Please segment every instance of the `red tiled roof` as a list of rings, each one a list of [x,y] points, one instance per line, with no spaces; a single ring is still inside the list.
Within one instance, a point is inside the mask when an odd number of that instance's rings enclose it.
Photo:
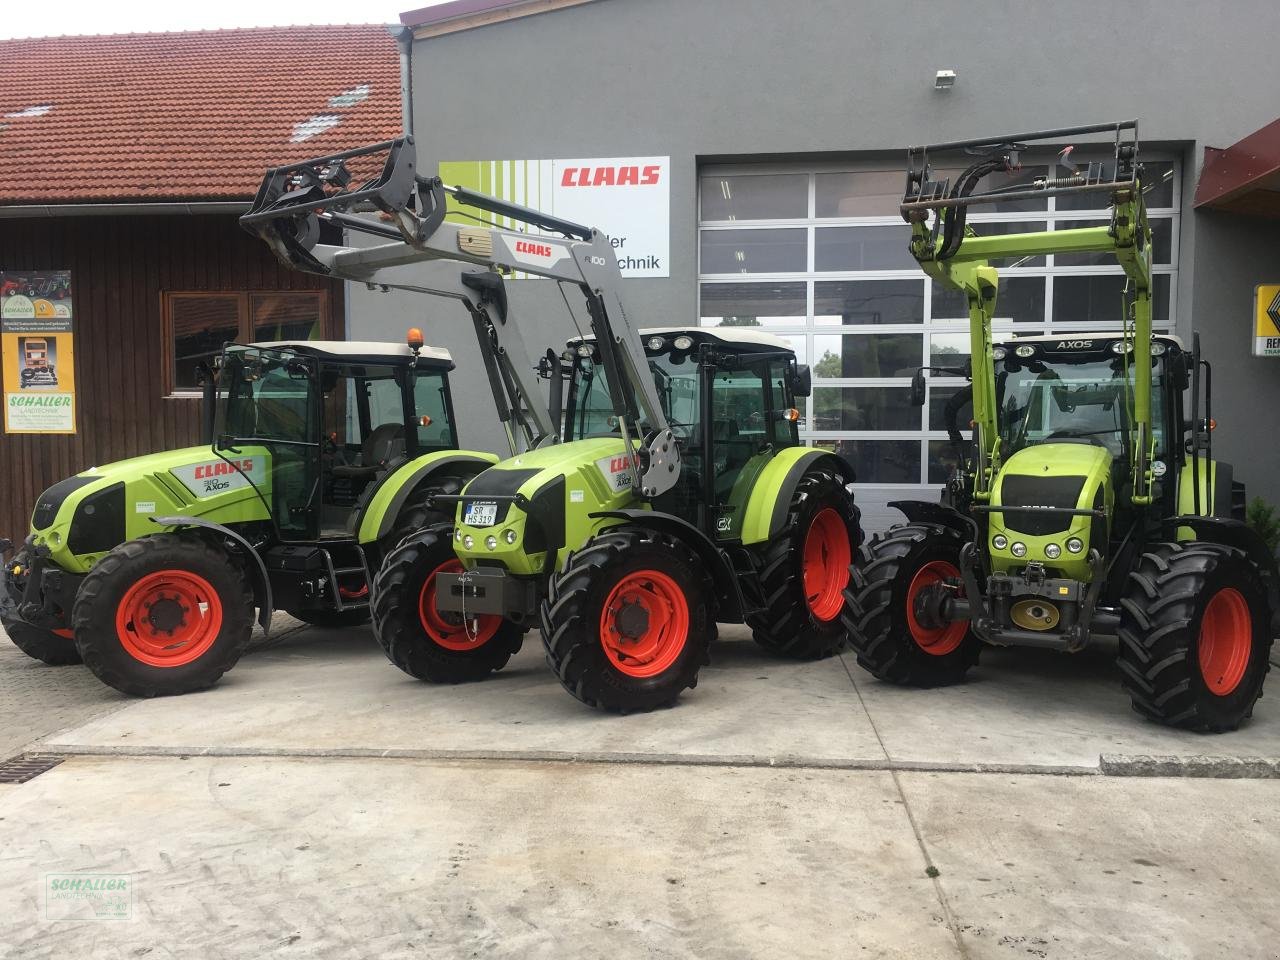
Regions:
[[[397,135],[401,129],[399,61],[396,43],[381,25],[346,25],[0,40],[0,204],[152,200],[231,200],[252,198],[268,166],[370,144]]]

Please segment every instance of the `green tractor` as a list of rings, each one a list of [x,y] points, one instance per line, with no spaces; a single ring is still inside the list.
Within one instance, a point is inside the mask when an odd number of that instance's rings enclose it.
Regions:
[[[466,265],[544,277],[580,292],[592,333],[572,343],[565,357],[549,351],[539,368],[549,381],[550,417],[559,434],[477,474],[460,493],[437,493],[430,505],[455,510],[454,523],[434,525],[407,539],[384,563],[373,585],[375,629],[392,662],[415,677],[444,683],[478,679],[504,666],[530,626],[539,625],[549,662],[565,688],[582,702],[616,711],[646,710],[671,702],[696,681],[720,622],[747,622],[764,647],[796,658],[828,655],[846,643],[839,617],[849,561],[861,538],[849,464],[830,453],[799,446],[795,398],[809,392],[809,375],[782,341],[764,335],[693,329],[637,330],[625,310],[617,261],[608,237],[593,229],[417,175],[410,137],[269,172],[254,207],[243,219],[292,267],[382,286],[447,296],[446,277]],[[476,330],[487,369],[520,352],[509,347],[520,326],[502,294],[498,321]],[[326,223],[393,240],[370,248],[321,244]],[[380,173],[353,191],[348,164],[385,154]],[[537,235],[500,227],[482,213],[543,231]],[[471,224],[446,219],[449,199]],[[357,214],[370,206],[382,213],[378,221]]]
[[[102,681],[137,696],[176,694],[208,687],[237,662],[249,641],[255,610],[265,630],[275,608],[319,626],[346,626],[368,621],[370,573],[406,534],[441,518],[428,504],[432,494],[459,491],[466,480],[498,460],[493,454],[458,450],[448,373],[454,368],[448,351],[424,346],[416,329],[407,343],[298,342],[226,346],[214,367],[204,369],[206,445],[159,453],[89,469],[49,487],[36,502],[28,538],[4,565],[0,596],[0,623],[23,652],[52,665],[84,661]]]
[[[1136,712],[1164,724],[1213,732],[1238,728],[1260,698],[1280,607],[1276,561],[1259,536],[1242,522],[1243,486],[1233,482],[1231,466],[1212,457],[1209,366],[1173,336],[1152,336],[1150,245],[1135,121],[913,148],[902,211],[912,230],[911,250],[929,277],[965,295],[971,318],[971,387],[948,402],[949,434],[959,449],[958,468],[939,503],[894,503],[908,519],[864,546],[850,576],[844,619],[860,664],[881,680],[924,687],[958,682],[975,663],[984,644],[1032,646],[1073,653],[1100,642],[1117,643],[1120,677]],[[1071,252],[1112,253],[1127,275],[1123,332],[1029,337],[993,343],[997,274],[989,260]],[[981,203],[1096,191],[1110,194],[1110,223],[1077,229],[981,237],[966,221],[967,209]],[[1016,170],[1027,143],[1100,133],[1114,135],[1114,159],[1071,169],[1069,148],[1058,157],[1070,175],[1012,188],[977,190],[984,176]],[[931,160],[963,151],[969,164],[953,181],[933,179]],[[966,444],[954,418],[965,401],[972,401],[972,442]],[[913,379],[913,400],[924,403],[924,370]]]

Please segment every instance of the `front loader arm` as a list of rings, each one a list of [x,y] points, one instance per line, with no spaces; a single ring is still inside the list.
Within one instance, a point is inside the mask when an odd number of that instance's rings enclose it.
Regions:
[[[632,457],[636,491],[651,498],[673,487],[680,473],[680,456],[647,365],[638,330],[627,314],[621,294],[620,271],[610,242],[600,231],[512,203],[444,184],[416,173],[413,139],[407,137],[268,171],[251,210],[241,218],[242,227],[263,238],[286,264],[293,268],[380,286],[457,298],[475,306],[474,290],[464,284],[462,269],[478,266],[498,274],[517,271],[573,284],[582,292],[607,376],[627,455],[631,457],[631,431],[643,432],[644,445],[638,458]],[[490,324],[493,337],[480,337],[480,348],[487,358],[497,353],[520,393],[508,406],[517,413],[524,405],[542,415],[541,431],[551,420],[524,381],[535,366],[520,336],[515,316],[505,311],[501,321]],[[557,236],[508,230],[472,214],[477,226],[446,222],[446,196],[465,206],[561,234]],[[318,242],[323,221],[391,241],[372,247],[325,247]],[[350,165],[364,165],[373,176],[353,190]],[[371,209],[380,212],[380,221],[358,215]]]
[[[964,294],[969,307],[973,377],[973,407],[979,459],[973,496],[980,501],[989,499],[1000,456],[995,387],[992,326],[999,272],[989,264],[992,259],[1086,252],[1111,252],[1124,270],[1134,294],[1131,329],[1126,318],[1125,332],[1134,362],[1132,460],[1134,467],[1133,503],[1150,504],[1154,444],[1151,396],[1151,239],[1137,161],[1136,120],[996,138],[913,147],[908,152],[907,188],[901,206],[902,217],[911,225],[910,251],[928,276]],[[970,207],[999,201],[1084,192],[1110,192],[1112,215],[1108,226],[978,237],[965,221]],[[1064,178],[1038,180],[1028,187],[976,191],[981,178],[997,170],[1017,170],[1027,142],[1104,132],[1115,133],[1114,166],[1094,162]],[[980,158],[952,182],[933,179],[928,155],[956,151]],[[1059,157],[1070,169],[1069,147]]]

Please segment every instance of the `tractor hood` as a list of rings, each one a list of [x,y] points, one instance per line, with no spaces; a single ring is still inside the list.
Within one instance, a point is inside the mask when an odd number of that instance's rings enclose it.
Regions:
[[[1089,510],[1104,509],[1109,517],[1114,498],[1111,477],[1112,454],[1103,446],[1081,443],[1055,442],[1026,447],[1011,455],[1002,466],[993,491],[991,506],[1030,507]],[[1088,569],[1087,558],[1092,539],[1099,539],[1098,547],[1105,550],[1107,523],[1089,516],[1047,512],[1038,514],[1008,511],[990,514],[991,555],[996,569],[1006,569],[1037,560],[1069,577],[1084,579]],[[1027,547],[1024,556],[1016,557],[1011,548],[1017,543]],[[1001,535],[1009,541],[1004,549],[996,546]]]
[[[238,448],[239,452],[223,460],[206,445],[167,451],[93,467],[46,489],[37,500],[31,519],[31,533],[36,544],[47,545],[57,565],[74,572],[85,572],[101,554],[134,537],[158,531],[151,517],[179,515],[204,517],[219,523],[233,523],[267,519],[267,512],[253,485],[270,499],[270,451],[260,446]]]
[[[457,539],[454,549],[466,565],[500,563],[513,573],[529,575],[542,571],[548,550],[559,552],[566,543],[580,544],[598,530],[618,521],[590,517],[590,513],[632,506],[632,476],[621,437],[599,437],[549,446],[510,458],[478,474],[464,489],[457,513]]]

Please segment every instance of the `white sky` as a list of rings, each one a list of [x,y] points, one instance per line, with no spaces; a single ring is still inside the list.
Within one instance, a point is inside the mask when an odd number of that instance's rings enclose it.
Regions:
[[[445,0],[297,0],[216,0],[198,3],[169,0],[121,0],[113,3],[100,0],[17,0],[3,4],[4,12],[0,17],[0,39],[55,35],[148,32],[322,23],[398,23],[400,13],[437,4]]]

